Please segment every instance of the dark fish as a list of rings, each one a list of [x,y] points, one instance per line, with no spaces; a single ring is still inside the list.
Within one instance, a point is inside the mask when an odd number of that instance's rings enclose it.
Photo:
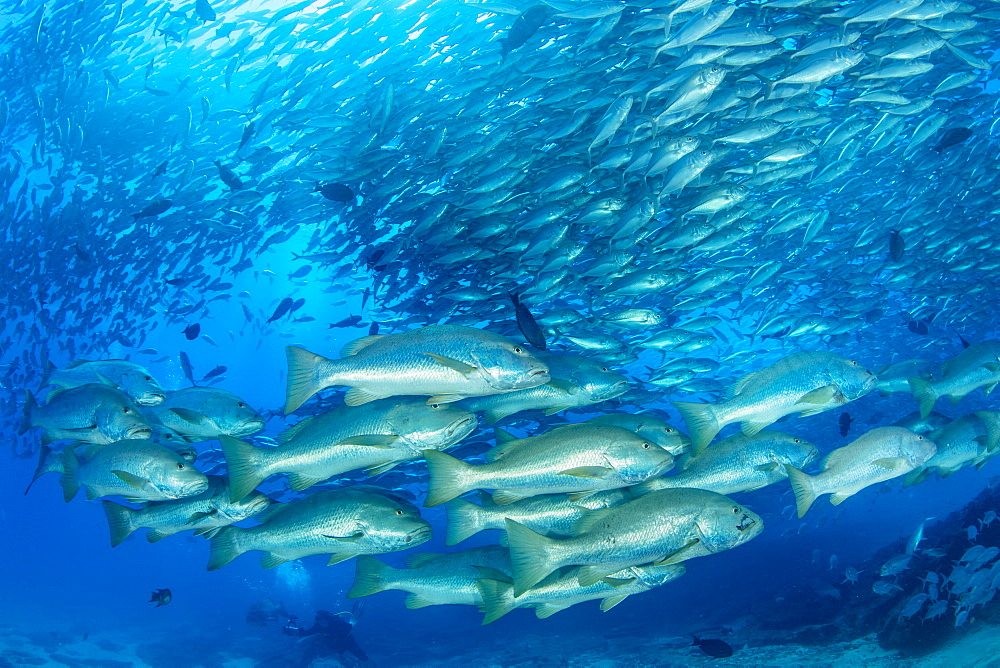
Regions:
[[[292,618],[284,609],[283,603],[275,604],[273,600],[269,598],[265,598],[252,604],[248,610],[246,617],[246,623],[255,626],[265,626],[269,623]]]
[[[159,89],[152,88],[147,85],[144,88],[145,91],[159,97],[165,97],[171,94],[167,91]]]
[[[241,190],[244,186],[243,182],[233,170],[221,164],[220,160],[215,160],[214,163],[217,166],[220,177],[225,184],[233,190]]]
[[[253,321],[253,316],[251,312],[248,307],[244,304],[242,306],[243,310],[246,320],[248,323]]]
[[[727,643],[718,639],[708,639],[700,640],[697,636],[693,636],[693,641],[692,646],[697,646],[708,655],[714,658],[724,658],[732,656],[734,652],[733,648]]]
[[[159,199],[153,201],[137,213],[132,214],[134,220],[146,217],[153,217],[165,212],[172,207],[172,201],[167,199]]]
[[[361,309],[364,310],[368,299],[372,296],[373,292],[369,288],[365,288],[362,294],[362,300]]]
[[[965,338],[960,335],[958,335],[958,337],[963,347],[963,349],[970,347],[970,343],[964,339]]]
[[[205,375],[202,380],[202,382],[211,378],[221,375],[227,371],[227,366],[217,366],[207,373]]]
[[[151,591],[151,598],[148,602],[155,602],[157,607],[161,607],[170,603],[172,599],[172,595],[170,589],[159,589]]]
[[[924,335],[928,334],[928,326],[926,322],[921,320],[907,320],[907,328],[916,335]]]
[[[291,274],[290,273],[289,278],[301,278],[307,275],[312,269],[312,265],[306,265],[301,267]]]
[[[889,241],[890,255],[894,262],[900,262],[904,256],[905,250],[905,243],[900,233],[896,230],[891,230]]]
[[[365,264],[371,269],[376,268],[380,259],[384,256],[385,252],[383,249],[377,249],[365,260]]]
[[[839,427],[840,435],[846,437],[848,434],[853,420],[849,413],[843,412],[840,416],[838,421]]]
[[[354,201],[356,196],[353,190],[347,186],[341,183],[334,182],[320,185],[318,184],[313,192],[320,192],[322,196],[332,201],[341,202],[350,202]]]
[[[245,126],[241,136],[240,142],[237,151],[241,150],[249,141],[254,133],[255,123],[251,122]]]
[[[306,301],[304,297],[294,301],[290,308],[292,312],[296,311],[302,307]]]
[[[195,5],[195,13],[198,17],[207,22],[215,21],[217,17],[216,13],[208,0],[196,0]]]
[[[515,309],[517,325],[522,334],[528,342],[534,347],[540,350],[547,350],[545,335],[535,320],[530,311],[520,300],[517,292],[509,292],[508,294],[512,302]]]
[[[187,355],[183,350],[179,354],[180,361],[183,373],[192,386],[196,384],[193,378],[193,368]]]
[[[867,312],[862,316],[867,323],[871,324],[878,321],[883,317],[884,313],[881,309],[874,309]]]
[[[150,183],[156,179],[159,176],[165,173],[167,164],[167,161],[163,161],[154,171],[151,176]]]
[[[193,340],[197,338],[200,334],[201,328],[199,323],[195,323],[186,327],[183,332],[188,340]]]
[[[373,321],[369,327],[369,336],[377,335],[380,327],[380,323]]]
[[[266,325],[280,318],[289,312],[294,302],[291,298],[287,297],[282,299],[272,315],[266,322]]]
[[[188,283],[190,279],[180,278],[176,278],[174,279],[167,279],[165,282],[170,285],[175,286],[182,286]]]
[[[943,131],[939,135],[938,143],[933,149],[939,153],[950,147],[964,142],[972,136],[973,132],[971,129],[964,127],[954,127]]]
[[[503,60],[512,51],[524,45],[545,22],[548,17],[548,9],[544,6],[539,5],[528,9],[517,18],[509,30],[507,36],[499,40],[501,47],[501,55]]]
[[[359,325],[361,321],[361,316],[352,315],[347,318],[341,320],[336,323],[330,324],[328,328],[354,327]]]
[[[120,82],[117,76],[108,69],[104,69],[103,72],[105,79],[116,89],[120,89]]]
[[[207,98],[203,97],[201,99],[201,106],[202,114],[201,123],[204,124],[208,118],[210,114],[211,110],[211,103]]]

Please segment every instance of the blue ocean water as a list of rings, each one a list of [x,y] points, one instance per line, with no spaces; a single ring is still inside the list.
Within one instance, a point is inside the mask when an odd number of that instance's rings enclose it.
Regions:
[[[170,392],[191,386],[179,355],[188,358],[194,382],[232,391],[266,418],[266,428],[244,440],[268,446],[298,418],[284,415],[288,344],[332,358],[355,338],[447,323],[486,329],[525,342],[507,293],[520,290],[554,353],[588,356],[624,373],[631,393],[549,417],[535,412],[501,425],[522,437],[609,412],[647,413],[689,431],[672,401],[719,402],[736,379],[798,351],[830,351],[875,370],[911,358],[927,359],[937,374],[968,345],[1000,338],[996,313],[996,9],[991,3],[857,3],[547,3],[540,6],[443,2],[164,3],[79,1],[4,5],[0,113],[6,289],[0,321],[5,466],[0,467],[0,665],[306,666],[307,641],[285,631],[289,616],[248,624],[250,607],[269,599],[307,628],[320,610],[351,613],[352,636],[376,665],[980,665],[996,661],[996,553],[973,583],[967,550],[1000,547],[995,457],[908,487],[898,478],[867,488],[834,508],[824,497],[800,520],[788,481],[732,496],[764,519],[762,535],[735,549],[689,561],[684,577],[602,611],[590,600],[543,619],[521,608],[486,626],[475,606],[406,607],[403,591],[348,599],[357,565],[312,555],[265,571],[253,553],[208,572],[209,541],[186,532],[151,544],[138,532],[113,548],[99,500],[63,502],[57,474],[44,475],[23,495],[36,467],[42,430],[19,431],[27,391],[44,403],[43,374],[79,359],[127,359],[143,365]],[[877,391],[817,415],[787,418],[772,427],[813,442],[824,455],[919,409],[906,389],[884,397]],[[382,477],[354,471],[318,489],[373,483],[425,500],[428,470],[419,458]],[[445,546],[446,510],[419,507],[435,533],[418,548],[376,557],[401,569],[412,552],[446,552],[499,542],[501,531],[483,532],[455,547]],[[703,347],[660,350],[642,346],[650,337],[701,316],[718,316]],[[998,408],[987,382],[956,403],[939,400],[934,409],[952,419]],[[826,73],[801,75],[799,56],[817,40],[831,39]],[[454,454],[475,462],[497,436],[481,415],[479,428]],[[218,441],[197,442],[199,470],[226,474]],[[923,524],[923,538],[904,572],[879,574]],[[706,166],[681,156],[658,170],[673,144],[689,137],[706,153]],[[631,308],[652,310],[661,320],[631,329],[615,324],[615,314]],[[725,139],[761,119],[775,120],[776,139]],[[702,367],[675,384],[652,382],[668,361]],[[310,415],[343,402],[342,388],[327,388],[297,415]],[[691,636],[728,642],[734,656],[713,658]],[[284,477],[272,477],[260,488],[275,499],[294,499]],[[629,293],[618,285],[649,271],[661,282]],[[311,665],[349,665],[355,659],[331,652]],[[561,308],[578,313],[575,322],[545,324]],[[882,69],[896,63],[933,65],[904,74]],[[155,608],[149,592],[169,588],[171,602]],[[900,617],[908,601],[925,594],[917,614]],[[924,619],[937,600],[948,601],[942,615]]]

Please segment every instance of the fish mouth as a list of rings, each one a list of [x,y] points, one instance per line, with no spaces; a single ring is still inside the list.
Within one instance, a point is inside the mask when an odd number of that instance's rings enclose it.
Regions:
[[[406,534],[403,539],[403,542],[407,544],[417,544],[425,542],[431,538],[432,530],[430,526],[422,526]]]
[[[478,421],[474,415],[470,415],[455,422],[445,429],[445,435],[446,439],[451,440],[458,434],[464,432],[463,437],[468,434],[471,429]]]
[[[165,400],[166,396],[164,393],[147,393],[135,400],[136,404],[140,406],[155,406],[160,404]]]
[[[244,422],[239,429],[238,433],[234,434],[236,436],[244,436],[253,434],[263,429],[265,425],[265,421],[259,417],[255,419]]]
[[[621,381],[616,383],[605,391],[592,394],[592,398],[596,401],[606,401],[624,394],[629,388],[629,383],[626,381]]]
[[[181,497],[191,496],[202,493],[208,489],[209,485],[207,478],[189,483],[182,486],[181,491]]]
[[[744,514],[741,519],[740,523],[736,527],[738,531],[743,532],[747,531],[757,524],[757,521],[752,518],[748,515]]]
[[[152,434],[152,429],[147,426],[145,427],[133,427],[126,431],[126,440],[147,440],[151,438]]]

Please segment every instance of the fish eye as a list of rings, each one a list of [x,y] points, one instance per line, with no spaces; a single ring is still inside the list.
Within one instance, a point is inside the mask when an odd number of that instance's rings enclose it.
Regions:
[[[239,402],[238,401],[237,406],[241,408],[244,407],[245,407],[245,404],[243,402]]]
[[[438,404],[431,404],[430,407],[432,409],[437,409],[441,406]]]
[[[185,465],[182,463],[177,463],[177,470],[183,470],[185,469]]]
[[[605,367],[602,367],[601,370],[605,372],[609,371],[609,368]]]
[[[734,507],[733,510],[734,514],[739,514],[740,510],[740,508],[738,507]]]
[[[144,376],[144,380],[147,381],[151,381],[152,379],[151,377],[147,375],[148,376]]]
[[[522,348],[518,346],[514,346],[513,348],[513,352],[517,353],[515,354],[520,354],[523,352]]]
[[[670,434],[674,433],[674,431],[672,428],[668,427],[665,429],[665,433]]]
[[[397,515],[400,516],[404,515],[404,511],[401,509],[397,509],[396,512]]]
[[[794,439],[793,438],[793,443],[797,444],[801,443],[800,439],[796,439],[798,438]]]
[[[917,436],[917,440],[921,440],[921,441],[925,439],[921,436]]]
[[[643,443],[642,447],[645,449],[649,449],[650,447],[650,443],[646,442],[647,443]]]
[[[858,363],[855,361],[851,361],[851,365],[854,366],[858,366]]]
[[[130,413],[130,408],[128,407],[123,407],[123,413],[126,414]]]

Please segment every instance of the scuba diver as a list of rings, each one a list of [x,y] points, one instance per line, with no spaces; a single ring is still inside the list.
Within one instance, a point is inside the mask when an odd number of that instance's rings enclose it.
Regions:
[[[346,666],[360,668],[369,668],[375,665],[353,637],[353,632],[357,619],[355,614],[346,612],[335,614],[325,610],[318,610],[313,625],[310,629],[302,629],[297,624],[297,618],[292,616],[283,630],[285,634],[302,638],[300,642],[303,647],[303,654],[298,668],[308,668],[315,658],[334,657]]]

